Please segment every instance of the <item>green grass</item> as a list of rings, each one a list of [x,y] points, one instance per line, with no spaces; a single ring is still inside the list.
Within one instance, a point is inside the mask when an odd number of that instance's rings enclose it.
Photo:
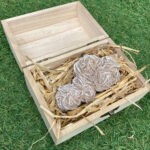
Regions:
[[[23,73],[21,73],[11,52],[1,25],[0,26],[0,150],[26,150],[30,147],[31,143],[43,136],[47,131],[46,127],[31,97],[25,84]],[[33,146],[33,150],[75,150],[73,149],[81,150],[146,150],[150,150],[150,94],[147,94],[138,104],[144,109],[141,111],[134,106],[132,106],[106,120],[97,125],[103,130],[106,135],[102,137],[95,128],[91,128],[85,131],[60,145],[55,146],[50,136],[49,135],[42,141]],[[85,5],[90,12],[114,41],[118,44],[126,45],[126,46],[141,50],[139,55],[134,57],[139,68],[149,63],[150,63],[150,1],[146,0],[142,1],[138,0],[82,0],[81,2]],[[0,20],[20,15],[42,9],[51,7],[69,2],[71,0],[4,0],[0,0]],[[150,67],[146,71],[150,79]],[[135,134],[134,139],[128,139],[133,134]]]

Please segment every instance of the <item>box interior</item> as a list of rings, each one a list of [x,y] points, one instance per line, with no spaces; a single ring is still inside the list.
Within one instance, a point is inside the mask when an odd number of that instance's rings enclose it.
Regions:
[[[34,60],[38,61],[46,58],[52,56],[69,51],[70,48],[74,46],[78,46],[78,44],[83,43],[92,39],[96,37],[103,36],[107,36],[105,32],[100,28],[96,22],[80,2],[76,2],[56,7],[42,11],[38,13],[34,13],[30,15],[29,14],[21,17],[17,17],[13,19],[8,20],[8,26],[10,31],[13,36],[13,38],[17,45],[20,52],[22,56],[28,56]]]
[[[64,54],[58,61],[55,57],[54,61],[50,60],[47,60],[45,64],[45,62],[40,63],[43,65],[43,64],[48,67],[52,69],[57,67],[63,63],[69,58],[75,58],[77,56],[81,56],[82,54],[83,53],[88,50],[90,49],[83,48],[83,51],[71,53],[71,52],[67,54]],[[143,81],[144,79],[141,74],[139,74],[137,75],[137,79],[136,83],[137,82],[140,88],[141,87],[143,86]],[[60,129],[60,130],[62,134],[66,134],[67,133],[62,133],[65,131],[69,129],[71,130],[70,128],[72,127],[69,127],[73,124],[71,123],[66,126]],[[97,42],[97,45],[95,44],[97,46],[99,46],[100,43],[100,45],[103,44],[108,44],[106,45],[112,44],[110,39],[108,39],[104,41],[99,43],[99,45]],[[117,50],[117,53],[123,57],[128,61],[129,61],[123,53],[122,55],[122,52]],[[132,64],[132,63],[127,64],[129,65],[129,66],[132,70],[136,70],[135,66],[133,65]],[[32,69],[33,66],[30,67],[25,69],[31,70],[29,69]],[[82,122],[80,121],[85,119],[83,119],[79,120],[79,121],[74,124],[77,124],[78,122]],[[89,117],[94,115],[95,114],[91,114]],[[103,114],[107,116],[107,112],[106,114]],[[116,108],[119,109],[119,107]],[[94,48],[96,47],[91,47]]]

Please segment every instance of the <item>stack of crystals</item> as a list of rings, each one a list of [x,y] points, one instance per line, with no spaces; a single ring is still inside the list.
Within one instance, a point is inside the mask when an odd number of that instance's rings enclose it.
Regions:
[[[103,91],[108,89],[115,84],[120,80],[120,74],[119,70],[120,66],[111,56],[107,56],[100,58],[94,55],[87,55],[87,54],[83,56],[85,57],[80,58],[74,65],[74,72],[75,76],[73,80],[72,79],[72,84],[67,84],[58,88],[58,90],[56,94],[56,101],[59,108],[64,112],[75,109],[81,105],[81,103],[88,103],[94,100],[97,91],[98,92],[103,92]]]

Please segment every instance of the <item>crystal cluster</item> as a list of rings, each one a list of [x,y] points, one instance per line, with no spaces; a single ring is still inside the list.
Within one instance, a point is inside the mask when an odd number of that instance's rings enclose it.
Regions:
[[[59,87],[56,95],[56,99],[58,107],[63,111],[73,110],[75,109],[83,103],[88,103],[95,99],[96,92],[101,92],[108,89],[115,84],[120,80],[120,74],[119,70],[120,66],[111,56],[107,56],[100,58],[94,55],[85,55],[81,59],[74,64],[74,72],[75,76],[73,80],[72,79],[72,84],[69,84]]]

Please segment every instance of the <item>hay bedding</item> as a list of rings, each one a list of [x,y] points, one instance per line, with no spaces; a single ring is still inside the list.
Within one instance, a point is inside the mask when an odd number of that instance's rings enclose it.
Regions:
[[[135,63],[132,57],[128,51],[131,51],[137,53],[138,51],[126,47],[116,46],[112,46],[105,45],[101,46],[98,46],[85,52],[79,57],[75,58],[69,59],[64,63],[58,67],[52,70],[39,64],[34,63],[34,67],[31,70],[32,74],[42,93],[49,108],[49,110],[48,110],[41,106],[41,108],[54,118],[56,118],[56,122],[58,122],[61,124],[61,128],[64,127],[70,123],[75,122],[95,112],[105,108],[109,105],[113,103],[138,90],[139,88],[139,84],[138,84],[136,75],[145,69],[145,67],[135,72],[130,69],[127,62],[126,62],[122,56],[117,53],[117,50],[121,50],[125,52],[130,56],[134,63]],[[73,67],[75,63],[79,60],[79,58],[85,55],[86,54],[93,55],[97,56],[101,58],[105,56],[111,56],[119,63],[120,67],[120,81],[115,85],[110,88],[109,89],[102,92],[97,92],[95,98],[92,102],[86,104],[84,103],[76,109],[71,111],[63,112],[57,106],[55,97],[57,92],[58,87],[59,87],[72,82],[72,80],[74,77]],[[140,107],[138,105],[132,102],[130,103],[132,103],[138,107]]]

